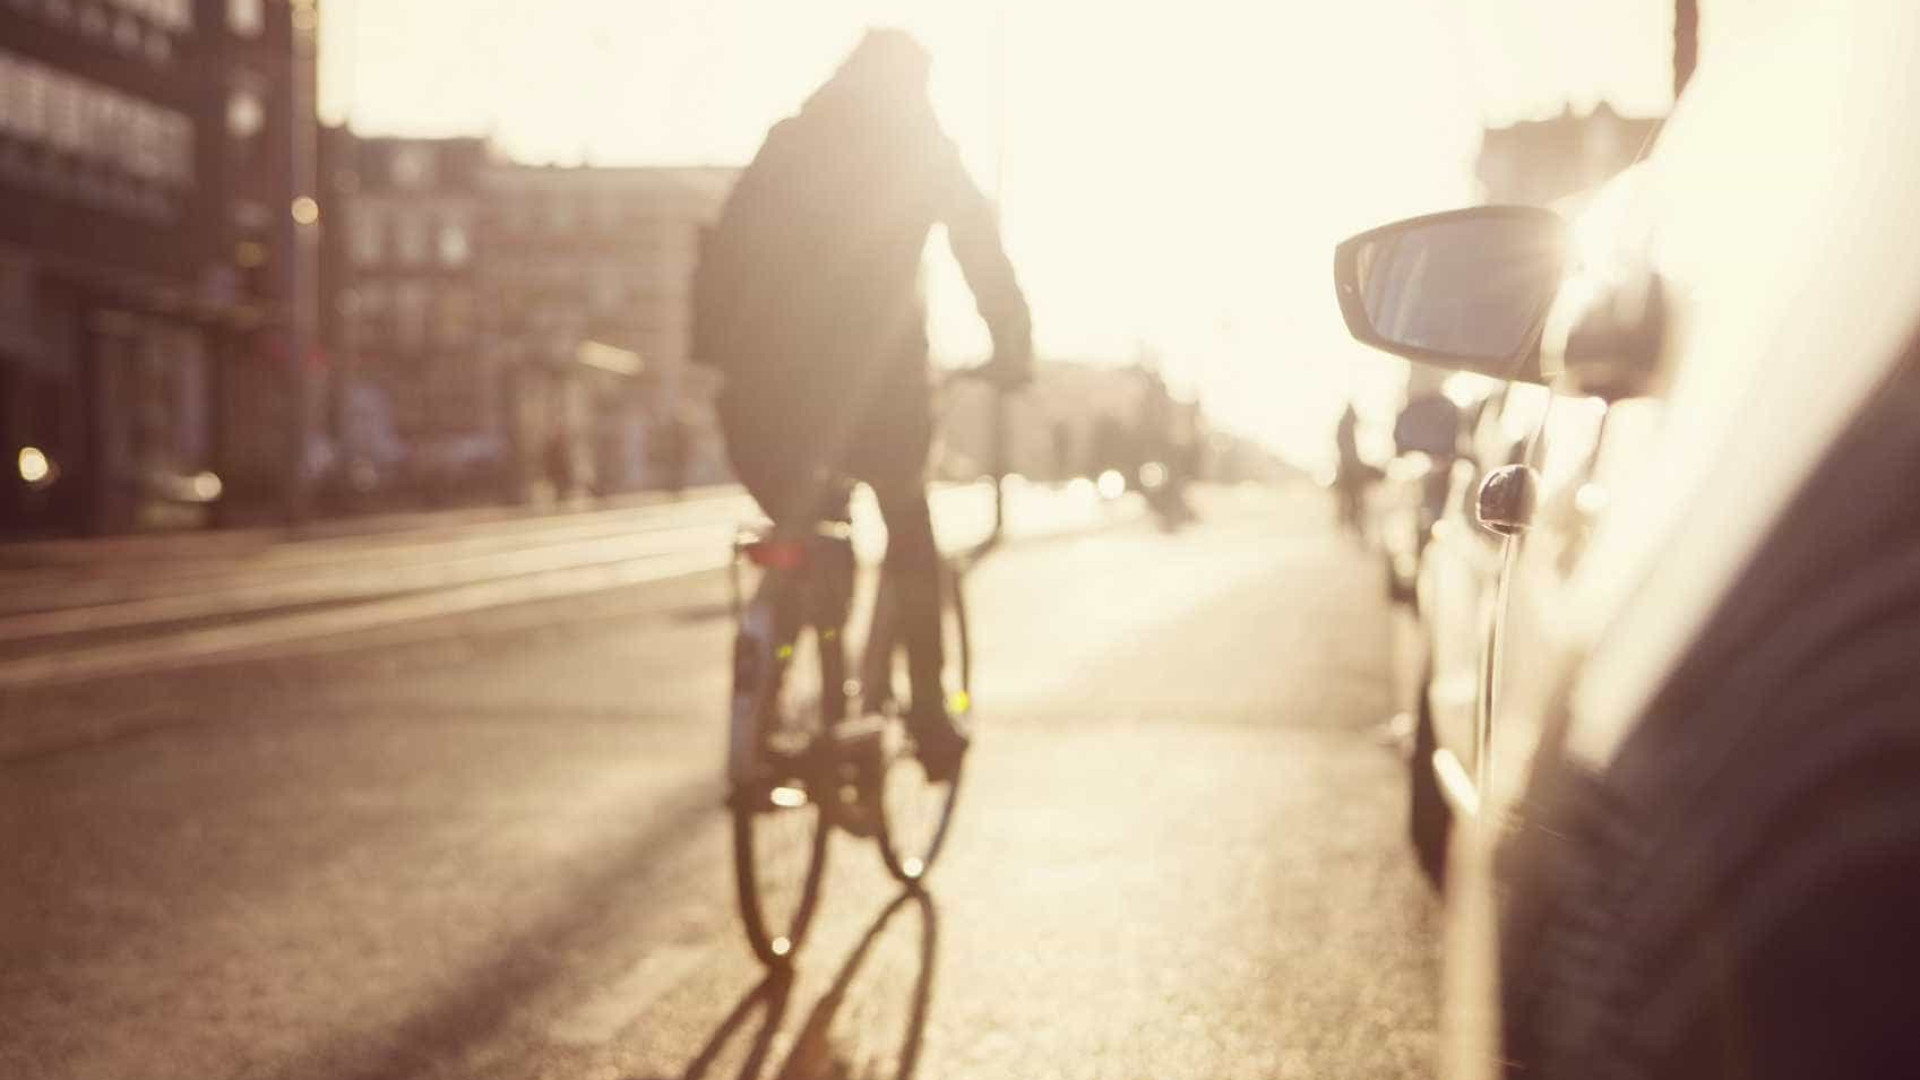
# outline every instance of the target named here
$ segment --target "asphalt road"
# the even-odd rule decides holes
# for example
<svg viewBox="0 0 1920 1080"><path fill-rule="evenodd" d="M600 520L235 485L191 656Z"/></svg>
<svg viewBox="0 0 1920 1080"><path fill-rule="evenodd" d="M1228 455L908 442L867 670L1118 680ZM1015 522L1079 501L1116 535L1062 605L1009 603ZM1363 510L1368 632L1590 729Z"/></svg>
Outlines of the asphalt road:
<svg viewBox="0 0 1920 1080"><path fill-rule="evenodd" d="M728 636L723 577L709 573L442 619L437 633L369 631L308 654L93 682L8 698L0 724L37 727L0 759L0 1076L41 1078L708 1077L1392 1077L1430 1074L1439 915L1404 850L1400 764L1379 733L1392 704L1390 643L1375 566L1330 533L1326 505L1308 493L1212 492L1201 525L1169 536L1140 521L1102 522L1009 546L970 578L980 736L955 833L924 898L901 898L870 845L836 837L824 907L791 983L766 984L737 929L719 777Z"/></svg>

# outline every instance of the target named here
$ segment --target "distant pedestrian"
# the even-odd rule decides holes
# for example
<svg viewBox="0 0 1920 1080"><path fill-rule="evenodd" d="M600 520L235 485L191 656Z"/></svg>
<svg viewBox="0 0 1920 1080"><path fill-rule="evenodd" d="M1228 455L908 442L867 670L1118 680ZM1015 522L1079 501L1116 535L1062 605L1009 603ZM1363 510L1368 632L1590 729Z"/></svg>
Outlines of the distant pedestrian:
<svg viewBox="0 0 1920 1080"><path fill-rule="evenodd" d="M1337 424L1335 438L1337 459L1334 485L1338 508L1338 518L1342 527L1357 536L1363 533L1362 510L1366 488L1370 481L1370 468L1360 456L1357 443L1358 414L1349 400Z"/></svg>

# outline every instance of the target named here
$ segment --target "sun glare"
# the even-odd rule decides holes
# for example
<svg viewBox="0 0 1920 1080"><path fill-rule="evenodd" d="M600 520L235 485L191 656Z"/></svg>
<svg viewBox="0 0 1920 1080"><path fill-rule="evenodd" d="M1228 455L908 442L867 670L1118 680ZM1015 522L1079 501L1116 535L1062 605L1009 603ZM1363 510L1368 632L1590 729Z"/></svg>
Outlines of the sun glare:
<svg viewBox="0 0 1920 1080"><path fill-rule="evenodd" d="M798 107L868 25L896 25L918 35L935 54L934 102L981 188L1000 197L1006 240L1034 309L1040 349L1052 357L1127 363L1148 347L1163 357L1170 384L1203 397L1216 424L1258 435L1299 457L1323 451L1341 402L1393 373L1348 341L1330 299L1326 252L1342 236L1387 219L1474 201L1473 158L1483 123L1557 110L1568 89L1567 41L1599 35L1658 44L1661 3L1635 0L1575 19L1521 18L1499 0L1472 0L1443 14L1411 0L1349 6L1194 0L1173 8L1045 0L959 5L940 0L842 0L801 6L764 0L712 0L673 11L609 0L497 3L479 20L462 0L330 0L321 32L325 110L369 130L489 132L504 151L523 160L603 163L740 163L752 155L769 125ZM928 281L936 355L949 363L978 359L988 346L963 283L936 241ZM1664 79L1664 56L1647 46L1618 71L1579 71L1591 94L1636 104Z"/></svg>

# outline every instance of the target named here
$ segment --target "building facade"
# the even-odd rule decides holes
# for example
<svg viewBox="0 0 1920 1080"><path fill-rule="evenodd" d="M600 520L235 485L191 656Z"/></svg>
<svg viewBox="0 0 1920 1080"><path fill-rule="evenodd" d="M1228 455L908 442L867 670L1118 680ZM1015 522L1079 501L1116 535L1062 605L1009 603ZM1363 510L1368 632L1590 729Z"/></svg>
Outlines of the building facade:
<svg viewBox="0 0 1920 1080"><path fill-rule="evenodd" d="M0 282L0 536L103 532L206 522L221 508L279 496L296 448L281 417L298 401L289 333L297 326L300 256L318 212L302 183L302 151L311 137L313 5L255 0L9 0L0 8Z"/></svg>
<svg viewBox="0 0 1920 1080"><path fill-rule="evenodd" d="M321 157L328 221L322 240L322 335L327 349L331 487L353 502L534 500L548 494L612 493L724 478L725 466L711 419L710 386L688 362L691 290L700 230L717 216L737 170L721 168L563 168L520 165L499 158L483 139L362 137L338 127L324 132ZM664 453L669 432L678 452Z"/></svg>
<svg viewBox="0 0 1920 1080"><path fill-rule="evenodd" d="M328 214L321 259L321 334L330 363L325 398L330 433L326 477L334 495L342 485L359 496L489 497L499 491L497 474L504 452L502 408L493 354L482 335L479 232L491 152L478 138L360 138L339 127L323 132L320 171Z"/></svg>
<svg viewBox="0 0 1920 1080"><path fill-rule="evenodd" d="M1569 106L1560 115L1540 121L1527 121L1485 130L1476 169L1486 202L1543 206L1598 185L1630 165L1647 149L1660 123L1660 118L1622 116L1603 101L1588 114L1576 115Z"/></svg>
<svg viewBox="0 0 1920 1080"><path fill-rule="evenodd" d="M557 168L500 164L488 172L481 275L488 337L500 377L520 489L537 487L610 493L720 479L726 471L711 418L711 387L689 361L691 284L702 227L716 218L737 172L726 168ZM681 466L663 451L668 437L685 440Z"/></svg>

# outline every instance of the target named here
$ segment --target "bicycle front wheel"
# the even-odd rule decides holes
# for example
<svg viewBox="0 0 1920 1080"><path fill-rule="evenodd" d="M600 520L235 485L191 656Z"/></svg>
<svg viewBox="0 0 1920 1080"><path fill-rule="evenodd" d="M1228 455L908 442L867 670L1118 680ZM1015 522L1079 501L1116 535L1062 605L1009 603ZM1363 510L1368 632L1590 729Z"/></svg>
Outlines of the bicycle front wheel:
<svg viewBox="0 0 1920 1080"><path fill-rule="evenodd" d="M888 726L884 751L877 833L882 859L890 873L904 884L913 885L923 880L945 843L952 823L965 764L947 781L930 781L917 756L903 720L897 717ZM969 722L972 714L970 641L959 571L948 565L942 584L942 615L945 656L944 683L948 710L962 725Z"/></svg>
<svg viewBox="0 0 1920 1080"><path fill-rule="evenodd" d="M739 906L746 935L754 954L771 969L788 967L808 928L818 900L824 870L829 828L822 805L838 788L819 766L826 727L822 709L823 690L834 666L812 626L802 626L791 643L781 644L741 634L735 666L749 678L756 669L765 684L755 696L762 742L752 780L736 786L731 799L735 871Z"/></svg>

